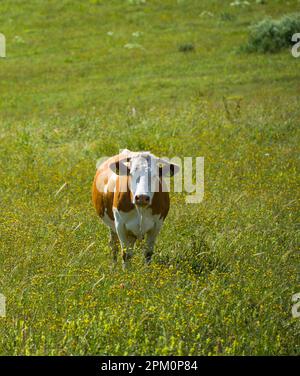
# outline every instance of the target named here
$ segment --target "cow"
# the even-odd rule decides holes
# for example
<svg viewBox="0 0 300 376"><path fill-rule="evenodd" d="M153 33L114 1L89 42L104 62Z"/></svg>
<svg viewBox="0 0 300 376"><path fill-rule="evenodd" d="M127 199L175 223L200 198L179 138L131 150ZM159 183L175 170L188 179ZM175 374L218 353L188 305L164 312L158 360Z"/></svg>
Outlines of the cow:
<svg viewBox="0 0 300 376"><path fill-rule="evenodd" d="M117 261L118 247L120 242L123 268L124 270L133 254L133 248L136 240L142 240L146 235L146 245L144 251L145 263L150 264L156 238L169 211L170 203L168 186L162 177L171 177L179 171L179 166L168 161L157 157L149 152L135 152L125 149L121 153L106 160L98 167L93 183L92 198L97 214L110 229L110 245L114 263Z"/></svg>

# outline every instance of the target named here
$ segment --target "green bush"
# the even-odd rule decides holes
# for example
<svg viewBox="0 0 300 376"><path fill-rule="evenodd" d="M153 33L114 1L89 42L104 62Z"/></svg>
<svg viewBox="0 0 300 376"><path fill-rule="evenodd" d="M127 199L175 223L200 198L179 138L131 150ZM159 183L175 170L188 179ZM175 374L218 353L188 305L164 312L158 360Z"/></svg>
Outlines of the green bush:
<svg viewBox="0 0 300 376"><path fill-rule="evenodd" d="M280 20L275 20L269 17L252 26L250 29L250 33L248 42L245 49L248 52L262 52L264 53L269 52L273 53L277 52L283 48L292 45L292 41L291 38L294 33L300 32L300 13L283 16Z"/></svg>
<svg viewBox="0 0 300 376"><path fill-rule="evenodd" d="M190 52L195 50L195 48L193 44L191 43L185 43L180 45L179 44L178 50L181 52Z"/></svg>

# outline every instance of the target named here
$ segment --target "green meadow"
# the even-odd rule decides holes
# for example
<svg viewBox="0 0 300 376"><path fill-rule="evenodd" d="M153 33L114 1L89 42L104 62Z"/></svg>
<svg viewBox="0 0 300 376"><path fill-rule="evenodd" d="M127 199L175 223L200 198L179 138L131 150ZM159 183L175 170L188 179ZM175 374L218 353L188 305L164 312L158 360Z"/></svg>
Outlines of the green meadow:
<svg viewBox="0 0 300 376"><path fill-rule="evenodd" d="M250 25L270 16L276 19L300 10L300 1L259 1L249 0L249 4L229 5L234 1L208 0L55 0L48 2L33 0L0 1L0 32L6 36L6 57L0 59L0 292L6 296L6 317L0 317L0 355L295 355L300 353L300 319L292 316L292 296L300 292L299 275L299 186L300 58L294 58L289 48L270 54L243 52L241 48L247 41ZM121 148L150 151L160 157L205 157L205 189L203 202L196 204L186 204L186 192L171 194L171 209L157 242L152 265L145 267L139 243L129 271L122 271L120 256L116 268L111 267L108 230L97 218L91 199L91 188L98 158L117 154Z"/></svg>

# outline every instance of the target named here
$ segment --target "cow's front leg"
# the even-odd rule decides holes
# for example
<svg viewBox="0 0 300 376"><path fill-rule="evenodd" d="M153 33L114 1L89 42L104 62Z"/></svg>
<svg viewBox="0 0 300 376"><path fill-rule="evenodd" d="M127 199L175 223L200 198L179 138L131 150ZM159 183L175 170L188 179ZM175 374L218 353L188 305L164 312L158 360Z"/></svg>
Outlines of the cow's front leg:
<svg viewBox="0 0 300 376"><path fill-rule="evenodd" d="M127 231L125 227L125 224L121 222L117 222L116 225L116 229L121 246L122 264L123 269L126 269L128 262L128 261L133 255L133 250L136 239L136 238L130 235Z"/></svg>
<svg viewBox="0 0 300 376"><path fill-rule="evenodd" d="M147 245L144 251L145 261L145 262L148 266L151 262L154 249L155 240L156 239L151 237L147 239Z"/></svg>
<svg viewBox="0 0 300 376"><path fill-rule="evenodd" d="M121 240L122 254L122 266L124 270L127 268L128 262L132 257L133 255L133 250L136 239L136 238L127 234L125 239L122 242Z"/></svg>
<svg viewBox="0 0 300 376"><path fill-rule="evenodd" d="M145 261L145 262L148 266L151 262L152 257L154 249L155 242L158 234L160 230L161 226L160 224L156 224L153 229L148 232L147 234L146 247L144 251Z"/></svg>

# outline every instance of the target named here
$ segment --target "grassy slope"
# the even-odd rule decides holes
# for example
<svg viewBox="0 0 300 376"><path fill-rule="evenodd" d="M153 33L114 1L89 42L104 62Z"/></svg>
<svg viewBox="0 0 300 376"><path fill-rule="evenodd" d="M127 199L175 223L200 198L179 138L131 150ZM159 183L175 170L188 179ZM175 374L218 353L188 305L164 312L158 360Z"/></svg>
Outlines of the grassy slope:
<svg viewBox="0 0 300 376"><path fill-rule="evenodd" d="M299 257L297 250L297 156L299 140L299 59L292 58L288 50L275 55L239 54L236 49L247 39L247 25L268 15L279 16L300 7L297 1L268 1L266 5L253 4L244 8L231 8L228 1L150 0L144 5L130 5L125 1L54 1L47 3L20 0L0 2L1 30L7 37L7 58L0 61L0 192L1 196L0 241L0 289L7 297L7 317L0 319L0 354L299 354L299 321L291 318L291 295L300 291L297 276ZM205 156L205 200L199 205L185 205L184 194L173 195L171 212L159 238L153 265L145 270L141 256L135 256L131 271L111 270L106 227L99 224L91 204L90 189L97 158L118 152L120 147L151 150L159 156ZM179 44L193 42L197 50L186 54L178 52ZM145 49L125 49L125 43L140 43ZM67 185L58 195L54 194L66 181ZM234 17L226 21L223 13L229 13ZM223 97L227 98L228 112L224 108ZM143 32L138 38L131 34L137 31ZM201 15L203 11L210 11L213 16ZM136 108L136 116L132 116L132 107Z"/></svg>

